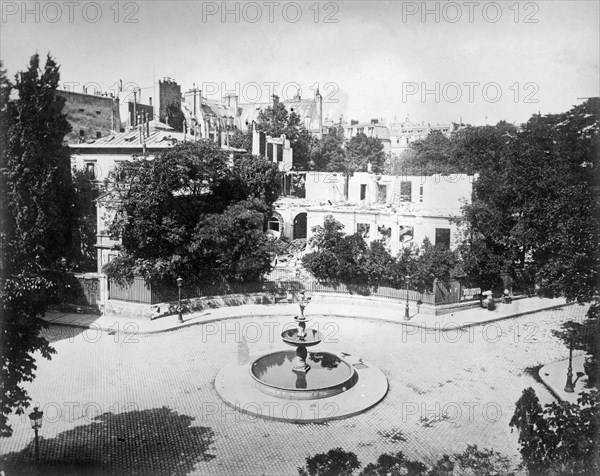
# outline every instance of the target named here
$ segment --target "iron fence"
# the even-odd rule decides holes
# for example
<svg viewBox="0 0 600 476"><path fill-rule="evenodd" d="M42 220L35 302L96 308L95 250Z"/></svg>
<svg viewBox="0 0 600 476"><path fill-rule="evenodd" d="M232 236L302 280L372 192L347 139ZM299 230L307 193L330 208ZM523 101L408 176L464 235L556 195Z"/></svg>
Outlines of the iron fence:
<svg viewBox="0 0 600 476"><path fill-rule="evenodd" d="M261 293L278 294L297 293L303 290L310 293L325 293L374 297L400 301L411 301L434 305L436 301L434 293L422 293L410 290L401 289L385 286L320 282L314 279L300 279L275 280L271 279L266 281L239 283L222 283L210 285L183 285L181 291L183 299L220 296L224 295ZM150 304L157 304L163 302L177 301L179 291L176 285L151 285L145 282L143 278L137 276L130 285L122 286L109 279L108 283L109 299Z"/></svg>

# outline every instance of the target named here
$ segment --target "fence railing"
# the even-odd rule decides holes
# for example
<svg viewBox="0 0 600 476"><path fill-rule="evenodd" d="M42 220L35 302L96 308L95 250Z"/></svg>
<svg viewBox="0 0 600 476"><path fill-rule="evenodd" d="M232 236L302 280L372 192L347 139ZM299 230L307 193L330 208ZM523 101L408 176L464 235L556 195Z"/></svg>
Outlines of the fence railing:
<svg viewBox="0 0 600 476"><path fill-rule="evenodd" d="M410 290L402 289L398 289L386 286L358 285L320 282L314 279L302 280L265 281L242 283L222 283L214 285L183 285L181 290L183 299L239 294L264 293L278 294L291 292L297 293L303 290L309 293L325 293L364 296L369 296L394 300L411 301L434 305L436 300L434 293L422 293ZM149 304L157 304L163 302L177 301L179 291L176 285L168 286L159 286L147 284L143 278L136 277L130 285L122 286L111 280L108 281L108 295L110 299Z"/></svg>
<svg viewBox="0 0 600 476"><path fill-rule="evenodd" d="M151 298L152 294L150 285L146 283L144 279L140 277L135 277L132 283L127 285L121 285L112 280L108 280L108 291L109 299L121 300L125 301L151 304L152 300Z"/></svg>

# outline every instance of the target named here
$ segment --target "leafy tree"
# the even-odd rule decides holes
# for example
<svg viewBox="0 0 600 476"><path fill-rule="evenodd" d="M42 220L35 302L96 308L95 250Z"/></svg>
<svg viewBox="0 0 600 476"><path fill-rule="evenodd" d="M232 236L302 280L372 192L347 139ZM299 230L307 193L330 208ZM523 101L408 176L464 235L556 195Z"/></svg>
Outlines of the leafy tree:
<svg viewBox="0 0 600 476"><path fill-rule="evenodd" d="M2 365L0 372L1 404L0 427L0 436L7 437L12 436L12 429L8 422L8 415L14 411L18 414L23 414L25 408L29 407L30 398L22 383L34 380L37 365L33 354L38 351L43 358L50 359L55 351L40 333L41 329L46 328L48 324L40 318L45 312L48 296L53 287L52 283L37 274L30 274L13 277L7 277L0 280L0 307L2 315L0 322L0 353Z"/></svg>
<svg viewBox="0 0 600 476"><path fill-rule="evenodd" d="M600 382L600 303L594 301L591 305L586 316L586 320L583 323L568 321L562 325L560 330L553 331L553 334L560 338L567 346L573 345L573 349L586 351L587 355L584 365L584 370L588 377L587 387L597 387Z"/></svg>
<svg viewBox="0 0 600 476"><path fill-rule="evenodd" d="M517 132L514 126L501 121L495 126L467 127L456 132L451 137L451 143L448 168L449 171L472 174L477 173L483 175L487 174L492 176L506 170L507 165L505 158L507 150L517 137Z"/></svg>
<svg viewBox="0 0 600 476"><path fill-rule="evenodd" d="M323 226L315 226L309 243L314 250L303 257L302 265L318 279L351 284L389 285L396 287L405 287L405 276L411 275L410 288L420 292L431 292L435 279L448 283L459 263L459 258L456 252L432 245L428 239L424 240L421 249L413 246L403 248L396 257L392 256L383 241L376 240L367 245L363 236L358 233L351 235L344 234L342 224L330 215L325 217Z"/></svg>
<svg viewBox="0 0 600 476"><path fill-rule="evenodd" d="M267 270L268 252L264 239L264 220L277 194L279 183L272 164L247 157L238 158L232 169L227 166L227 154L209 140L178 145L160 154L154 160L138 159L122 163L114 178L113 189L121 192L122 197L118 206L117 217L110 228L111 234L122 236L122 253L104 268L107 275L121 282L130 280L137 274L152 282L173 282L178 275L190 282L217 282L221 280L235 280L254 279ZM241 253L251 253L242 259Z"/></svg>
<svg viewBox="0 0 600 476"><path fill-rule="evenodd" d="M411 476L427 476L427 466L420 462L407 459L402 452L395 453L383 454L379 456L376 463L370 463L360 472L359 476L398 476L402 475Z"/></svg>
<svg viewBox="0 0 600 476"><path fill-rule="evenodd" d="M263 201L253 199L232 204L222 213L209 215L199 221L188 248L190 252L197 260L198 269L209 269L218 276L222 276L231 281L256 281L271 269L271 261L269 240L267 234L263 232L265 214L267 209Z"/></svg>
<svg viewBox="0 0 600 476"><path fill-rule="evenodd" d="M330 450L326 453L322 453L306 458L306 462L305 466L298 468L299 476L351 476L354 470L359 468L361 465L355 453L351 452L347 452L338 447Z"/></svg>
<svg viewBox="0 0 600 476"><path fill-rule="evenodd" d="M291 144L293 148L293 170L304 171L313 170L312 165L314 151L317 146L318 141L316 137L311 134L306 128L301 127L299 131L297 139Z"/></svg>
<svg viewBox="0 0 600 476"><path fill-rule="evenodd" d="M272 207L273 204L279 197L281 186L278 169L276 165L266 159L245 154L235 158L233 170L219 184L215 193L219 200L231 201L242 201L249 197L253 197L261 199L268 207Z"/></svg>
<svg viewBox="0 0 600 476"><path fill-rule="evenodd" d="M457 253L453 251L445 249L439 246L432 245L429 239L425 238L422 245L417 254L415 264L411 266L413 274L411 276L411 289L423 292L432 291L435 280L448 284L459 261Z"/></svg>
<svg viewBox="0 0 600 476"><path fill-rule="evenodd" d="M510 461L505 455L490 449L485 449L479 450L477 445L468 445L466 449L463 453L454 455L454 459L459 466L461 471L470 470L473 476L487 476L491 475L500 476L514 476L515 472L513 470Z"/></svg>
<svg viewBox="0 0 600 476"><path fill-rule="evenodd" d="M430 469L421 462L407 459L402 452L382 454L378 458L376 463L368 463L358 475L362 476L448 476L452 474L467 474L475 476L514 476L509 459L501 453L488 449L478 450L477 445L469 445L464 452L452 456L445 455ZM362 465L355 454L351 452L347 452L340 448L336 448L324 453L320 453L306 458L306 465L297 469L300 476L336 476L341 475L350 476ZM453 473L454 468L458 466L461 473Z"/></svg>
<svg viewBox="0 0 600 476"><path fill-rule="evenodd" d="M252 152L252 140L253 134L252 129L247 130L249 131L243 132L236 129L230 137L229 142L230 147L239 149L243 149L250 153Z"/></svg>
<svg viewBox="0 0 600 476"><path fill-rule="evenodd" d="M312 156L312 169L319 171L340 171L347 172L346 155L344 145L344 131L342 127L337 128L331 128L328 134L326 134L316 143Z"/></svg>
<svg viewBox="0 0 600 476"><path fill-rule="evenodd" d="M301 118L294 112L288 112L283 102L277 102L272 105L260 111L257 120L257 129L264 132L268 135L274 137L279 137L284 133L291 142L297 139L301 126Z"/></svg>
<svg viewBox="0 0 600 476"><path fill-rule="evenodd" d="M314 145L314 139L301 123L301 118L294 111L288 112L285 106L282 102L277 102L272 105L260 111L258 116L256 125L258 130L263 131L268 135L274 137L280 137L283 133L290 142L293 149L293 159L294 169L299 170L307 170L310 163L310 159L311 151Z"/></svg>
<svg viewBox="0 0 600 476"><path fill-rule="evenodd" d="M381 140L375 137L369 137L361 132L350 139L346 146L346 156L347 158L346 171L353 173L357 171L366 172L368 167L369 162L374 173L382 173L383 171L386 158Z"/></svg>
<svg viewBox="0 0 600 476"><path fill-rule="evenodd" d="M8 212L8 197L7 193L8 189L7 176L5 172L7 156L6 155L8 136L8 105L12 86L6 76L6 71L2 68L2 63L0 60L0 276L4 275L6 269L8 257L6 256L9 237L7 231L14 226Z"/></svg>
<svg viewBox="0 0 600 476"><path fill-rule="evenodd" d="M97 260L95 244L96 244L96 230L97 210L95 200L99 197L100 191L98 184L85 171L77 170L73 170L73 183L75 194L75 214L73 237L74 244L78 245L78 249L72 251L72 255L77 268L83 271L96 271L96 264Z"/></svg>
<svg viewBox="0 0 600 476"><path fill-rule="evenodd" d="M21 262L31 261L39 254L44 264L50 264L59 260L61 256L68 256L72 249L73 210L74 194L70 170L70 155L68 147L62 144L64 137L71 129L62 111L65 99L55 93L59 83L59 65L48 55L43 71L40 67L39 54L31 57L28 69L17 76L14 88L18 93L18 98L8 103L6 112L8 127L6 135L6 152L2 154L1 172L6 215L3 225L6 264L15 270ZM4 81L3 91L6 91L6 81Z"/></svg>
<svg viewBox="0 0 600 476"><path fill-rule="evenodd" d="M597 449L600 442L599 424L600 420L600 398L597 391L581 394L577 404L561 403L547 404L543 410L533 388L526 388L517 403L510 425L519 431L519 440L523 460L531 475L566 474L594 475L600 473L600 462L597 457Z"/></svg>
<svg viewBox="0 0 600 476"><path fill-rule="evenodd" d="M396 175L423 175L435 173L454 173L458 171L452 162L451 157L451 148L452 144L449 138L439 131L433 131L427 135L424 139L411 143L409 150L398 162L394 171Z"/></svg>

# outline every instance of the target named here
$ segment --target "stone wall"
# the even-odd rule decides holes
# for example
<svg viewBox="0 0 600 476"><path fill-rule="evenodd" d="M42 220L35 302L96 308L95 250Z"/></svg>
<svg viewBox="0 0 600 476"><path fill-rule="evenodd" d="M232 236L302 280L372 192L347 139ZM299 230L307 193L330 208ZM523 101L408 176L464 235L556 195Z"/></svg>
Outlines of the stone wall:
<svg viewBox="0 0 600 476"><path fill-rule="evenodd" d="M168 80L159 81L159 121L166 123L167 109L170 104L175 103L180 109L182 100L181 86L174 81Z"/></svg>
<svg viewBox="0 0 600 476"><path fill-rule="evenodd" d="M67 120L71 124L72 130L64 139L71 144L98 138L98 134L102 137L109 135L111 131L119 131L121 122L119 111L119 104L118 100L109 96L103 96L87 94L61 90L57 90L57 94L66 99L64 106L63 111L67 116Z"/></svg>

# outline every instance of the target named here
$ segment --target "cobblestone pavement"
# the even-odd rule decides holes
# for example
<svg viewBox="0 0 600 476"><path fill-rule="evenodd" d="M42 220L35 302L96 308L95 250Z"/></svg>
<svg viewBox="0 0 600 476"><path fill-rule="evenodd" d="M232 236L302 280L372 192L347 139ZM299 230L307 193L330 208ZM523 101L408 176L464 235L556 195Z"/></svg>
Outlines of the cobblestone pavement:
<svg viewBox="0 0 600 476"><path fill-rule="evenodd" d="M549 391L536 377L539 366L568 357L568 350L550 332L568 319L583 320L587 307L569 306L518 318L442 334L380 321L311 315L325 338L318 348L361 355L379 367L389 379L389 392L382 402L362 415L321 424L298 425L265 420L238 412L221 402L213 387L214 377L225 363L245 355L286 348L279 336L290 318L244 318L206 324L158 334L128 335L52 326L45 332L58 352L50 362L39 358L36 379L26 388L45 414L41 435L41 459L47 467L60 464L96 468L96 474L175 474L278 475L295 474L307 456L339 446L356 453L364 464L374 461L383 452L403 451L407 457L433 463L445 453L461 452L470 443L503 452L518 462L517 434L507 426L523 388L533 387L543 403L553 400ZM32 461L32 431L26 416L11 416L15 435L2 441L1 453L10 461ZM315 411L330 412L336 410L315 405Z"/></svg>

